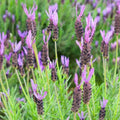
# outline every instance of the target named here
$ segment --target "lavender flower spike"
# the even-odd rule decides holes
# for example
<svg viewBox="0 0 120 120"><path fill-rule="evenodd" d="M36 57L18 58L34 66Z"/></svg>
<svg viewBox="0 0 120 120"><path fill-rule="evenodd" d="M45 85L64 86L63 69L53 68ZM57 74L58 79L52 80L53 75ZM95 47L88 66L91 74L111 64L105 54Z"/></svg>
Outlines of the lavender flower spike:
<svg viewBox="0 0 120 120"><path fill-rule="evenodd" d="M22 61L21 57L19 53L18 62L19 66L23 66L23 59Z"/></svg>
<svg viewBox="0 0 120 120"><path fill-rule="evenodd" d="M35 19L35 12L37 9L37 5L35 3L32 8L31 10L30 8L29 12L26 7L26 4L23 4L23 9L28 18L34 21Z"/></svg>
<svg viewBox="0 0 120 120"><path fill-rule="evenodd" d="M108 101L109 100L105 100L103 97L103 101L99 102L101 103L101 108L105 108Z"/></svg>
<svg viewBox="0 0 120 120"><path fill-rule="evenodd" d="M0 42L3 43L4 43L7 37L8 36L3 33L5 32L2 32L2 35L0 32Z"/></svg>
<svg viewBox="0 0 120 120"><path fill-rule="evenodd" d="M31 78L31 84L33 92L36 93L37 91L37 84L34 84L34 82Z"/></svg>
<svg viewBox="0 0 120 120"><path fill-rule="evenodd" d="M41 94L38 93L36 94L36 93L34 93L35 96L38 100L41 100L44 99L46 96L47 95L47 92L45 90L44 95L42 91ZM43 95L42 94L43 94Z"/></svg>
<svg viewBox="0 0 120 120"><path fill-rule="evenodd" d="M17 42L13 43L10 41L9 41L11 45L13 50L15 53L21 49L21 40L17 45Z"/></svg>
<svg viewBox="0 0 120 120"><path fill-rule="evenodd" d="M1 55L3 55L4 51L4 43L1 43L0 54Z"/></svg>
<svg viewBox="0 0 120 120"><path fill-rule="evenodd" d="M7 55L6 53L5 57L7 62L9 62L12 54L11 52Z"/></svg>
<svg viewBox="0 0 120 120"><path fill-rule="evenodd" d="M58 24L58 13L55 11L53 14L53 22L54 26L57 26Z"/></svg>
<svg viewBox="0 0 120 120"><path fill-rule="evenodd" d="M22 39L26 37L27 33L27 31L22 32L19 30L18 29L18 34Z"/></svg>
<svg viewBox="0 0 120 120"><path fill-rule="evenodd" d="M82 52L83 46L83 37L81 37L81 45L80 43L77 39L76 42L76 43Z"/></svg>
<svg viewBox="0 0 120 120"><path fill-rule="evenodd" d="M81 120L85 120L85 119L87 115L87 113L84 117L84 113L85 112L81 111L81 115L79 112L78 115L80 119Z"/></svg>
<svg viewBox="0 0 120 120"><path fill-rule="evenodd" d="M81 11L78 17L77 14L77 3L76 5L76 12L77 20L79 20L80 21L85 9L85 5L82 5L81 7Z"/></svg>

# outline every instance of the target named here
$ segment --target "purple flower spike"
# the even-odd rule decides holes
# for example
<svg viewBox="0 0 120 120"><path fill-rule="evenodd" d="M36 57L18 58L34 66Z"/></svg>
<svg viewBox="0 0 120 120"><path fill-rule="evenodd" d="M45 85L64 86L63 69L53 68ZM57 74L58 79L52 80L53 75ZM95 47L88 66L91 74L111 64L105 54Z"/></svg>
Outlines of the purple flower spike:
<svg viewBox="0 0 120 120"><path fill-rule="evenodd" d="M6 60L9 62L12 54L11 52L7 55L5 55Z"/></svg>
<svg viewBox="0 0 120 120"><path fill-rule="evenodd" d="M75 73L74 82L77 88L79 88L83 82L83 79L79 85L78 83L78 77L77 73Z"/></svg>
<svg viewBox="0 0 120 120"><path fill-rule="evenodd" d="M76 42L76 43L82 52L83 44L83 37L81 37L81 45L77 39Z"/></svg>
<svg viewBox="0 0 120 120"><path fill-rule="evenodd" d="M24 31L23 33L19 30L18 29L18 34L21 38L25 38L27 34L27 31Z"/></svg>
<svg viewBox="0 0 120 120"><path fill-rule="evenodd" d="M91 69L89 73L88 78L86 78L86 66L85 66L83 71L82 74L82 80L86 82L84 83L88 83L90 80L94 72L94 68Z"/></svg>
<svg viewBox="0 0 120 120"><path fill-rule="evenodd" d="M49 41L51 36L51 32L49 32L49 35L46 42L45 37L45 30L41 31L43 32L43 39L44 43L48 43L48 41Z"/></svg>
<svg viewBox="0 0 120 120"><path fill-rule="evenodd" d="M1 55L3 55L4 51L4 43L1 43L0 54Z"/></svg>
<svg viewBox="0 0 120 120"><path fill-rule="evenodd" d="M120 14L120 4L117 4L118 7L117 14Z"/></svg>
<svg viewBox="0 0 120 120"><path fill-rule="evenodd" d="M14 52L16 52L20 50L21 48L21 40L17 45L17 42L13 43L10 41L10 43L12 47Z"/></svg>
<svg viewBox="0 0 120 120"><path fill-rule="evenodd" d="M49 6L49 14L46 10L46 13L50 20L53 21L53 14L56 10L57 12L58 6L56 3L55 5Z"/></svg>
<svg viewBox="0 0 120 120"><path fill-rule="evenodd" d="M69 58L65 57L66 56L61 56L61 60L62 64L63 65L67 67L69 66Z"/></svg>
<svg viewBox="0 0 120 120"><path fill-rule="evenodd" d="M62 54L61 58L61 62L63 66L65 62L64 61L64 56Z"/></svg>
<svg viewBox="0 0 120 120"><path fill-rule="evenodd" d="M103 97L103 101L99 102L101 103L101 107L104 108L105 108L108 101L109 100L105 100Z"/></svg>
<svg viewBox="0 0 120 120"><path fill-rule="evenodd" d="M35 3L32 8L31 10L30 8L29 12L26 7L26 4L21 5L23 6L23 9L28 18L34 21L35 19L35 12L37 9L37 5Z"/></svg>
<svg viewBox="0 0 120 120"><path fill-rule="evenodd" d="M33 92L36 93L37 91L37 84L34 84L34 82L31 78L31 83Z"/></svg>
<svg viewBox="0 0 120 120"><path fill-rule="evenodd" d="M50 62L49 67L50 69L55 68L56 64L56 61L53 60L53 62Z"/></svg>
<svg viewBox="0 0 120 120"><path fill-rule="evenodd" d="M33 44L34 44L35 41L36 40L32 41L32 36L31 29L28 33L28 34L26 38L26 43L29 49L30 48L31 49Z"/></svg>
<svg viewBox="0 0 120 120"><path fill-rule="evenodd" d="M76 12L77 20L79 20L80 21L85 9L85 5L82 5L81 7L81 11L78 17L77 14L77 3L76 5Z"/></svg>
<svg viewBox="0 0 120 120"><path fill-rule="evenodd" d="M53 22L54 26L57 26L58 24L58 13L55 11L53 14Z"/></svg>
<svg viewBox="0 0 120 120"><path fill-rule="evenodd" d="M41 94L37 93L34 93L35 97L39 100L41 100L45 98L47 94L47 92L45 90L43 97L41 92Z"/></svg>
<svg viewBox="0 0 120 120"><path fill-rule="evenodd" d="M12 22L14 25L15 21L15 15L12 15Z"/></svg>
<svg viewBox="0 0 120 120"><path fill-rule="evenodd" d="M19 66L23 66L23 59L22 61L21 57L19 53L18 62Z"/></svg>
<svg viewBox="0 0 120 120"><path fill-rule="evenodd" d="M2 32L2 35L0 32L0 42L3 43L4 43L7 37L8 36L3 33L5 32Z"/></svg>
<svg viewBox="0 0 120 120"><path fill-rule="evenodd" d="M111 39L113 32L114 31L111 31L107 32L106 37L105 35L105 31L100 30L100 32L104 42L107 44L108 44Z"/></svg>
<svg viewBox="0 0 120 120"><path fill-rule="evenodd" d="M80 119L81 120L85 119L87 115L87 113L84 117L84 113L85 112L81 111L81 115L79 112L78 115Z"/></svg>

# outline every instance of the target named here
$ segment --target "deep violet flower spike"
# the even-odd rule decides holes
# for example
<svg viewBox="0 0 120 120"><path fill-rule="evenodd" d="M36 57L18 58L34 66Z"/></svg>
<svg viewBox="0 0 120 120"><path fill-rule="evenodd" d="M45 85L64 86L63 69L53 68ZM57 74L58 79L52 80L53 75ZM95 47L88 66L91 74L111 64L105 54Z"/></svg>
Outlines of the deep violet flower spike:
<svg viewBox="0 0 120 120"><path fill-rule="evenodd" d="M27 31L22 32L19 30L18 29L18 34L21 38L25 38L27 34Z"/></svg>
<svg viewBox="0 0 120 120"><path fill-rule="evenodd" d="M108 101L109 100L105 100L103 97L103 101L99 102L101 103L101 108L105 108Z"/></svg>
<svg viewBox="0 0 120 120"><path fill-rule="evenodd" d="M37 92L37 84L34 84L34 82L31 78L31 83L32 89L34 93Z"/></svg>
<svg viewBox="0 0 120 120"><path fill-rule="evenodd" d="M26 4L21 5L23 6L23 9L28 18L34 21L35 19L35 12L37 9L37 5L35 3L32 8L28 11L26 7Z"/></svg>
<svg viewBox="0 0 120 120"><path fill-rule="evenodd" d="M80 119L80 120L84 120L86 118L87 114L84 116L84 112L82 110L80 115L80 113L78 113L78 115Z"/></svg>

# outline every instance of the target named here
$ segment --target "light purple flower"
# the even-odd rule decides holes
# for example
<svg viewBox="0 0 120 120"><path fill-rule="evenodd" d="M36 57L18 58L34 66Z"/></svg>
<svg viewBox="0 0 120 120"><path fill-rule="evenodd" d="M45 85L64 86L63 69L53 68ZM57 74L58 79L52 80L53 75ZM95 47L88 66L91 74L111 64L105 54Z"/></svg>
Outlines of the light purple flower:
<svg viewBox="0 0 120 120"><path fill-rule="evenodd" d="M77 58L76 61L77 65L81 68L80 62Z"/></svg>
<svg viewBox="0 0 120 120"><path fill-rule="evenodd" d="M50 62L49 67L49 69L55 68L56 64L56 61L53 60L53 62Z"/></svg>
<svg viewBox="0 0 120 120"><path fill-rule="evenodd" d="M44 95L43 92L42 92L43 90L41 91L41 94L38 93L34 93L35 96L38 100L41 100L44 99L46 96L47 95L47 92L45 90ZM43 95L42 94L43 94Z"/></svg>
<svg viewBox="0 0 120 120"><path fill-rule="evenodd" d="M78 115L80 119L81 120L85 119L87 115L87 113L84 117L84 113L85 112L81 111L81 115L79 112Z"/></svg>
<svg viewBox="0 0 120 120"><path fill-rule="evenodd" d="M7 77L9 74L9 70L10 72L9 68L6 73Z"/></svg>
<svg viewBox="0 0 120 120"><path fill-rule="evenodd" d="M82 52L83 46L83 37L81 37L81 45L80 43L77 39L76 42L76 43Z"/></svg>
<svg viewBox="0 0 120 120"><path fill-rule="evenodd" d="M16 52L20 50L21 48L21 40L18 44L17 42L13 43L10 41L9 41L14 52Z"/></svg>
<svg viewBox="0 0 120 120"><path fill-rule="evenodd" d="M53 13L57 11L58 7L57 3L54 5L49 6L49 14L46 10L46 13L50 20L53 21Z"/></svg>
<svg viewBox="0 0 120 120"><path fill-rule="evenodd" d="M78 77L77 73L75 73L74 82L77 88L81 88L80 87L83 82L83 79L79 85L78 83Z"/></svg>
<svg viewBox="0 0 120 120"><path fill-rule="evenodd" d="M28 48L32 48L32 45L36 42L34 41L36 40L32 41L32 34L30 29L26 38L26 43L28 47Z"/></svg>
<svg viewBox="0 0 120 120"><path fill-rule="evenodd" d="M88 78L86 78L86 66L85 66L83 71L82 74L82 80L86 82L84 83L88 83L90 80L94 72L94 68L91 69L89 73Z"/></svg>
<svg viewBox="0 0 120 120"><path fill-rule="evenodd" d="M27 4L23 4L22 6L24 11L28 18L32 20L33 22L35 19L35 12L37 9L37 5L35 4L34 3L32 9L29 9L29 11L27 10L26 5Z"/></svg>
<svg viewBox="0 0 120 120"><path fill-rule="evenodd" d="M107 44L108 44L111 39L111 37L113 33L113 31L108 31L105 37L105 31L100 30L100 32L104 42Z"/></svg>
<svg viewBox="0 0 120 120"><path fill-rule="evenodd" d="M5 13L3 16L3 21L6 22L7 15Z"/></svg>
<svg viewBox="0 0 120 120"><path fill-rule="evenodd" d="M108 101L109 100L105 100L103 97L103 101L100 101L102 109L103 108L105 108Z"/></svg>
<svg viewBox="0 0 120 120"><path fill-rule="evenodd" d="M54 26L57 26L58 24L58 13L55 11L53 14L53 22Z"/></svg>
<svg viewBox="0 0 120 120"><path fill-rule="evenodd" d="M69 117L65 120L69 120L70 118L70 116L67 116Z"/></svg>
<svg viewBox="0 0 120 120"><path fill-rule="evenodd" d="M5 57L8 62L9 62L12 54L11 52L7 55L6 53Z"/></svg>
<svg viewBox="0 0 120 120"><path fill-rule="evenodd" d="M23 66L23 61L19 53L18 62L19 66Z"/></svg>
<svg viewBox="0 0 120 120"><path fill-rule="evenodd" d="M24 46L23 49L26 56L27 54L27 50Z"/></svg>
<svg viewBox="0 0 120 120"><path fill-rule="evenodd" d="M27 34L27 31L22 32L19 30L18 29L18 34L21 38L25 38Z"/></svg>
<svg viewBox="0 0 120 120"><path fill-rule="evenodd" d="M1 43L0 51L0 55L3 55L4 51L4 43Z"/></svg>
<svg viewBox="0 0 120 120"><path fill-rule="evenodd" d="M14 25L15 21L15 15L12 15L12 22Z"/></svg>
<svg viewBox="0 0 120 120"><path fill-rule="evenodd" d="M2 35L0 32L0 42L3 43L4 43L7 37L8 36L3 33L5 32L2 32Z"/></svg>
<svg viewBox="0 0 120 120"><path fill-rule="evenodd" d="M51 32L49 32L49 35L46 42L45 37L46 39L45 34L45 30L41 31L43 32L43 40L46 45L50 39L51 35Z"/></svg>
<svg viewBox="0 0 120 120"><path fill-rule="evenodd" d="M16 98L16 101L20 102L24 102L25 104L25 99L23 98Z"/></svg>
<svg viewBox="0 0 120 120"><path fill-rule="evenodd" d="M7 98L8 95L9 97L10 92L8 88L7 95L5 94L7 93L2 92L3 95Z"/></svg>
<svg viewBox="0 0 120 120"><path fill-rule="evenodd" d="M31 84L33 92L36 93L37 91L37 84L34 84L34 82L31 78Z"/></svg>
<svg viewBox="0 0 120 120"><path fill-rule="evenodd" d="M85 9L85 5L82 5L81 7L81 11L78 17L77 14L77 3L76 6L76 12L77 20L80 21Z"/></svg>
<svg viewBox="0 0 120 120"><path fill-rule="evenodd" d="M66 66L67 68L69 65L69 58L66 57L62 55L61 58L62 65Z"/></svg>

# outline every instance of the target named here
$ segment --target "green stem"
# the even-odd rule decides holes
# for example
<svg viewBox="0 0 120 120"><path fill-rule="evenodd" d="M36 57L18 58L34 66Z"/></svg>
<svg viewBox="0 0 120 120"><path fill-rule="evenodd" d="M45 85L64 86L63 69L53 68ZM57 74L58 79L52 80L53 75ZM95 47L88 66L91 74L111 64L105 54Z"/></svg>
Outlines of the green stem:
<svg viewBox="0 0 120 120"><path fill-rule="evenodd" d="M61 117L61 120L63 120L63 118L61 110L59 101L57 92L55 82L54 84L55 92L57 100L59 112Z"/></svg>
<svg viewBox="0 0 120 120"><path fill-rule="evenodd" d="M36 81L33 69L32 70L31 68L32 72L34 83L36 83Z"/></svg>
<svg viewBox="0 0 120 120"><path fill-rule="evenodd" d="M104 65L104 76L105 88L105 99L106 97L107 88L106 83L106 60L105 58Z"/></svg>
<svg viewBox="0 0 120 120"><path fill-rule="evenodd" d="M6 75L4 68L3 66L3 69L2 67L3 71L6 83L7 87L7 91L9 88L8 81Z"/></svg>
<svg viewBox="0 0 120 120"><path fill-rule="evenodd" d="M113 82L113 86L114 86L116 78L117 65L117 61L118 53L118 36L117 34L117 39L116 52L116 57L115 66L114 75Z"/></svg>
<svg viewBox="0 0 120 120"><path fill-rule="evenodd" d="M74 113L74 120L76 120L76 113Z"/></svg>
<svg viewBox="0 0 120 120"><path fill-rule="evenodd" d="M88 113L89 119L90 120L91 120L90 109L89 108L89 104L87 104Z"/></svg>
<svg viewBox="0 0 120 120"><path fill-rule="evenodd" d="M49 97L50 99L50 88L49 79L47 71L47 66L45 66L45 71L47 79L48 89Z"/></svg>
<svg viewBox="0 0 120 120"><path fill-rule="evenodd" d="M57 69L59 69L58 61L57 50L57 44L55 40L55 54L57 65Z"/></svg>
<svg viewBox="0 0 120 120"><path fill-rule="evenodd" d="M29 69L27 72L27 91L29 95Z"/></svg>
<svg viewBox="0 0 120 120"><path fill-rule="evenodd" d="M26 94L22 84L18 73L17 70L18 69L15 69L17 76L18 79L23 92L30 105L31 105L31 104Z"/></svg>

